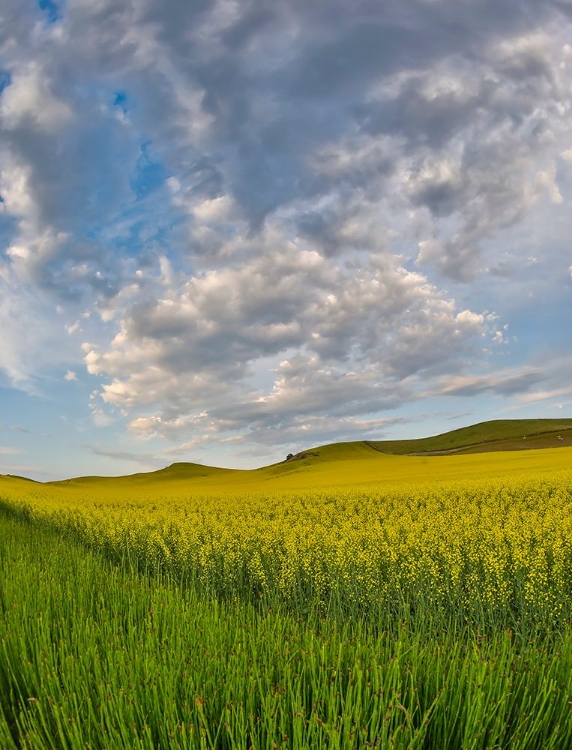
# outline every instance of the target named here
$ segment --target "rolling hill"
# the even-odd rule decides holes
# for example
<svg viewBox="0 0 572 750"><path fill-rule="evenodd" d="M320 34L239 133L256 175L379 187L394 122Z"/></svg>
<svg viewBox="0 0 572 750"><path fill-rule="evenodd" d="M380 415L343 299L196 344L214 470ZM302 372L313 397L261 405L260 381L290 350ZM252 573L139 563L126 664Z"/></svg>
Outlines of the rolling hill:
<svg viewBox="0 0 572 750"><path fill-rule="evenodd" d="M545 471L572 467L572 419L538 419L534 420L500 420L481 423L428 438L386 441L358 441L329 444L305 450L279 463L251 470L224 469L194 463L178 462L159 470L117 477L80 477L45 484L55 488L82 493L152 494L165 497L188 490L197 493L257 492L270 490L307 489L332 486L365 485L409 482L442 481L517 473L530 470ZM2 484L7 487L30 482L26 478L2 476Z"/></svg>
<svg viewBox="0 0 572 750"><path fill-rule="evenodd" d="M532 420L496 420L481 423L447 432L436 436L420 439L389 441L367 441L367 444L381 452L400 455L441 455L449 453L468 453L515 450L572 446L572 419L534 419Z"/></svg>

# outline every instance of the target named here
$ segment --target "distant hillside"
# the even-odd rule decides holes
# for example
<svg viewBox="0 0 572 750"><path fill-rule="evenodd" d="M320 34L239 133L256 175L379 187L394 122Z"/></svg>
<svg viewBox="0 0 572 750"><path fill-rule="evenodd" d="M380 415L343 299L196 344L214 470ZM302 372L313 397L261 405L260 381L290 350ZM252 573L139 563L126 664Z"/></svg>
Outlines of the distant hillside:
<svg viewBox="0 0 572 750"><path fill-rule="evenodd" d="M502 473L534 468L542 471L552 465L570 466L569 451L550 451L544 454L536 449L572 448L572 419L538 419L534 420L495 420L466 427L428 438L390 441L356 441L330 444L307 449L275 464L251 470L226 469L185 462L175 463L160 470L117 477L79 477L45 484L69 491L100 493L105 496L115 493L176 494L182 491L205 492L261 491L292 487L306 488L395 481L402 482L414 476L430 480L434 477L449 478ZM22 478L3 476L0 487L30 484ZM431 461L432 456L458 456L457 460ZM488 457L464 455L484 453L492 454Z"/></svg>
<svg viewBox="0 0 572 750"><path fill-rule="evenodd" d="M479 452L524 450L572 446L572 419L535 419L533 420L497 420L480 423L431 437L419 439L390 441L365 441L373 448L384 453L400 455L442 455L452 453L475 453Z"/></svg>
<svg viewBox="0 0 572 750"><path fill-rule="evenodd" d="M144 472L118 477L107 477L89 476L51 482L48 484L78 486L111 483L115 486L122 481L130 485L160 482L172 482L202 479L219 479L229 475L233 475L241 471L236 470L213 467L200 464L184 462L177 462L162 469L150 472Z"/></svg>

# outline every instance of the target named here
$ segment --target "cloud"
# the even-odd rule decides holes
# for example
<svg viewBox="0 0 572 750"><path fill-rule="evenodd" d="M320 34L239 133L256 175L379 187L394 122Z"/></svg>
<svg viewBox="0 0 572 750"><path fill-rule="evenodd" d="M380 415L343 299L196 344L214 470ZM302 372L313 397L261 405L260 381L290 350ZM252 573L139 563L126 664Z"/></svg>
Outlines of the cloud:
<svg viewBox="0 0 572 750"><path fill-rule="evenodd" d="M29 430L18 425L11 425L9 429L27 434L34 434Z"/></svg>
<svg viewBox="0 0 572 750"><path fill-rule="evenodd" d="M1 446L0 447L0 455L15 455L22 452L11 447Z"/></svg>
<svg viewBox="0 0 572 750"><path fill-rule="evenodd" d="M77 377L76 373L70 370L68 370L65 374L63 379L69 382L73 381L77 381Z"/></svg>
<svg viewBox="0 0 572 750"><path fill-rule="evenodd" d="M270 234L268 249L237 268L229 267L188 279L158 275L158 297L129 307L120 322L120 331L107 349L85 344L85 360L90 374L112 378L102 389L103 401L131 414L143 413L131 420L131 430L138 435L160 435L170 438L192 431L209 429L221 435L233 430L248 430L250 438L264 440L264 432L294 429L300 420L334 415L343 427L343 418L399 407L416 393L415 379L456 368L462 352L467 358L479 353L487 325L483 314L458 309L420 274L408 271L390 256L373 256L367 268L345 270L330 258L294 247ZM259 362L278 359L270 370L274 382L268 391L255 384Z"/></svg>
<svg viewBox="0 0 572 750"><path fill-rule="evenodd" d="M547 373L537 368L529 366L496 372L494 374L468 375L449 378L445 381L438 392L444 395L459 396L471 396L488 391L501 396L510 396L526 392L547 378ZM527 400L529 396L520 396L521 400Z"/></svg>
<svg viewBox="0 0 572 750"><path fill-rule="evenodd" d="M568 395L572 393L572 387L564 387L562 388L558 388L542 391L536 391L523 395L520 399L521 403L528 404L560 397L564 395Z"/></svg>
<svg viewBox="0 0 572 750"><path fill-rule="evenodd" d="M515 231L526 223L540 235L547 215L562 217L571 191L569 171L572 64L569 10L560 2L413 0L407 4L274 2L216 0L151 2L74 2L49 15L10 0L0 9L0 136L1 326L7 331L0 366L13 384L24 388L69 366L67 381L82 367L77 345L82 336L86 369L98 385L91 409L96 424L127 423L135 435L182 439L265 441L384 430L383 414L434 394L473 396L487 392L507 397L533 389L543 379L535 365L499 371L492 344L503 330L506 299L525 298L531 280L561 268L568 227L558 229L560 242L544 243L534 273L526 265L532 249ZM497 324L489 315L503 307Z"/></svg>
<svg viewBox="0 0 572 750"><path fill-rule="evenodd" d="M50 90L45 77L37 63L32 62L16 72L3 93L0 103L0 121L5 129L13 130L25 123L44 132L56 131L63 127L72 117L71 109L67 104L56 98Z"/></svg>
<svg viewBox="0 0 572 750"><path fill-rule="evenodd" d="M164 465L164 461L159 458L154 454L148 453L138 453L121 450L103 448L95 446L86 445L82 447L91 454L122 461L126 461L141 464L149 470L152 468L159 468Z"/></svg>
<svg viewBox="0 0 572 750"><path fill-rule="evenodd" d="M299 416L296 420L279 431L265 430L263 439L256 440L256 434L236 434L229 437L223 437L215 430L208 430L183 443L166 449L161 454L165 456L185 456L192 455L200 450L207 450L214 444L221 447L232 447L238 457L261 457L275 454L277 447L289 446L294 450L308 448L314 445L347 440L383 439L392 426L406 424L415 421L401 417L392 418L362 419L351 417L341 418L310 415L306 417Z"/></svg>
<svg viewBox="0 0 572 750"><path fill-rule="evenodd" d="M0 371L6 375L12 385L30 393L37 393L42 390L38 374L43 373L51 373L65 362L69 362L74 356L73 349L62 342L58 321L54 316L48 301L35 294L33 289L19 280L10 272L3 277L0 273L0 328L2 332L2 347L0 347Z"/></svg>
<svg viewBox="0 0 572 750"><path fill-rule="evenodd" d="M426 211L428 236L422 238L418 260L419 265L434 264L444 276L466 281L486 271L483 243L496 232L515 223L545 194L556 203L562 200L555 178L556 145L568 130L566 113L570 106L568 75L562 75L563 47L554 43L553 35L538 32L513 36L502 40L491 38L472 60L458 53L442 57L436 65L417 70L400 71L392 79L382 78L369 99L359 110L367 140L378 136L400 134L402 159L394 158L394 172L391 183L408 205ZM355 149L359 155L364 136L358 135Z"/></svg>

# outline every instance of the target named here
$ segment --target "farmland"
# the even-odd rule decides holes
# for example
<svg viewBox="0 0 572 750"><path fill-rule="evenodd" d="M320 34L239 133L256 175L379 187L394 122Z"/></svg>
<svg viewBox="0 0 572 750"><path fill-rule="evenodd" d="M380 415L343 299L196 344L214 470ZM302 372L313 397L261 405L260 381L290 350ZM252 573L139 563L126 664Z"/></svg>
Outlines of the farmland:
<svg viewBox="0 0 572 750"><path fill-rule="evenodd" d="M572 449L567 447L443 456L390 455L362 442L319 447L300 458L255 471L231 471L180 463L156 473L113 479L91 477L43 485L12 477L0 478L0 560L3 570L0 604L1 747L10 748L182 748L353 747L566 748L572 728Z"/></svg>

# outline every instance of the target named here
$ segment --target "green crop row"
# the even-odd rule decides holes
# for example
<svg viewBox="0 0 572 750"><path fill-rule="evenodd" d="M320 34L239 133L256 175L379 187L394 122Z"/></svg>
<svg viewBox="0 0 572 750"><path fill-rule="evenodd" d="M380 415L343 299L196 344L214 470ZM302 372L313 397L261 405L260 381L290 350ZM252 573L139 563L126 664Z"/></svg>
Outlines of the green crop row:
<svg viewBox="0 0 572 750"><path fill-rule="evenodd" d="M559 474L379 489L320 488L310 492L191 495L183 487L169 496L111 493L30 485L25 494L4 493L1 502L4 511L33 524L58 530L72 540L114 561L127 560L139 572L165 572L199 591L209 591L223 598L285 606L302 615L314 606L352 618L374 620L388 615L482 627L524 629L565 627L572 617L572 492L569 472Z"/></svg>
<svg viewBox="0 0 572 750"><path fill-rule="evenodd" d="M55 534L1 517L0 530L0 747L10 750L97 750L185 748L260 750L271 748L456 748L470 750L480 748L568 748L572 729L572 637L568 631L536 642L502 631L485 638L470 630L439 633L388 620L374 627L311 611L303 619L283 611L264 611L243 602L225 602L179 585L159 574L140 575L125 565L115 565Z"/></svg>

